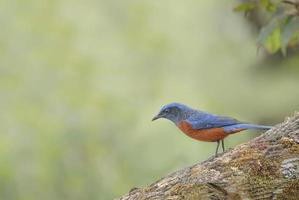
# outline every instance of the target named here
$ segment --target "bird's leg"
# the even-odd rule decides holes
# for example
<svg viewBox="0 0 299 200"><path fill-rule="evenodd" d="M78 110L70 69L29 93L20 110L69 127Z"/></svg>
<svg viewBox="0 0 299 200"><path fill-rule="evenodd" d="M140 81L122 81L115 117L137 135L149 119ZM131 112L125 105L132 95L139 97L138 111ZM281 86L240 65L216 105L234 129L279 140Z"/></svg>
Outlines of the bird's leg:
<svg viewBox="0 0 299 200"><path fill-rule="evenodd" d="M218 139L217 141L217 145L216 149L215 156L217 156L219 145L220 145L220 141Z"/></svg>
<svg viewBox="0 0 299 200"><path fill-rule="evenodd" d="M224 139L222 139L221 141L222 145L222 149L224 153L225 150L224 143Z"/></svg>

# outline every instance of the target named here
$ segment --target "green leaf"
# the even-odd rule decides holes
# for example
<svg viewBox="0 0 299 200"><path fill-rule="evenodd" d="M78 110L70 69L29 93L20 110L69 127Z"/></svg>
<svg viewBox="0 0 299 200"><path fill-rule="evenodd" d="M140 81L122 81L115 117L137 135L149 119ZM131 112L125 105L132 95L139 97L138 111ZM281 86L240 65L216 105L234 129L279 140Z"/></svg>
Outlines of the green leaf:
<svg viewBox="0 0 299 200"><path fill-rule="evenodd" d="M295 33L299 31L299 17L297 16L298 17L293 17L289 20L288 20L287 24L283 27L282 28L281 45L281 50L284 56L287 54L287 48L290 41L293 37L295 34ZM297 40L298 40L298 37L294 38Z"/></svg>
<svg viewBox="0 0 299 200"><path fill-rule="evenodd" d="M276 19L272 19L269 23L262 28L259 34L257 41L257 43L262 44L266 41L266 40L273 32L279 25L278 20Z"/></svg>
<svg viewBox="0 0 299 200"><path fill-rule="evenodd" d="M276 52L280 49L281 45L280 39L281 33L280 29L279 27L275 29L272 34L268 37L264 43L264 47L271 53L275 53Z"/></svg>
<svg viewBox="0 0 299 200"><path fill-rule="evenodd" d="M260 0L260 2L261 6L265 8L268 12L272 12L276 11L277 7L276 5L269 0Z"/></svg>
<svg viewBox="0 0 299 200"><path fill-rule="evenodd" d="M258 44L263 46L271 53L275 53L280 47L281 46L280 41L280 27L282 23L285 19L286 18L284 15L281 15L274 17L267 25L262 28L258 37L257 42Z"/></svg>
<svg viewBox="0 0 299 200"><path fill-rule="evenodd" d="M241 12L246 12L251 10L255 8L256 7L256 3L252 2L245 2L240 4L234 8L234 11Z"/></svg>
<svg viewBox="0 0 299 200"><path fill-rule="evenodd" d="M269 0L260 0L260 4L264 7L265 7L269 4Z"/></svg>

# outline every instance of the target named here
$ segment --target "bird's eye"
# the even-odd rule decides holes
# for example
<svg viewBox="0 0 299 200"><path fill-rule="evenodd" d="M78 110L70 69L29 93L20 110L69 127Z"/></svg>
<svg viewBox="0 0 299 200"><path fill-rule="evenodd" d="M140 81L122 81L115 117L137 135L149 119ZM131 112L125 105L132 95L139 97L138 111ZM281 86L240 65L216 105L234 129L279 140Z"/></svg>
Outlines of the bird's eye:
<svg viewBox="0 0 299 200"><path fill-rule="evenodd" d="M170 109L164 109L166 110L163 112L168 113L170 112Z"/></svg>

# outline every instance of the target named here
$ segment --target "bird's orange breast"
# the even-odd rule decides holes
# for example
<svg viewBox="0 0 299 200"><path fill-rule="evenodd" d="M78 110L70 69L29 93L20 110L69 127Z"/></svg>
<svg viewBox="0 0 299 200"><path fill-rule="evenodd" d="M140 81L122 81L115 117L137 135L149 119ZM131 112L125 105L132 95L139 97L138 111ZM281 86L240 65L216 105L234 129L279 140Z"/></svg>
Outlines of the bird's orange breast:
<svg viewBox="0 0 299 200"><path fill-rule="evenodd" d="M192 138L198 140L202 141L213 142L224 139L225 137L229 135L230 134L225 133L223 128L214 128L206 129L196 130L192 128L192 125L185 121L183 121L178 124L178 128L187 135Z"/></svg>

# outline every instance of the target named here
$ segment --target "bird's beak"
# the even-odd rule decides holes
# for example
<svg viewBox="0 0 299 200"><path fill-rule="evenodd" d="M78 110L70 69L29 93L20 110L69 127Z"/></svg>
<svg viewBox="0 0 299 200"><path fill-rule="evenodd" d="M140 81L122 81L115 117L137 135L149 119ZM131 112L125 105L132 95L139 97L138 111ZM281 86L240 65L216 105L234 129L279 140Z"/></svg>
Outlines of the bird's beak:
<svg viewBox="0 0 299 200"><path fill-rule="evenodd" d="M154 121L162 117L158 114L152 118L152 121Z"/></svg>

